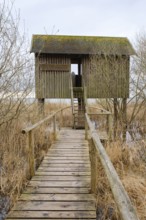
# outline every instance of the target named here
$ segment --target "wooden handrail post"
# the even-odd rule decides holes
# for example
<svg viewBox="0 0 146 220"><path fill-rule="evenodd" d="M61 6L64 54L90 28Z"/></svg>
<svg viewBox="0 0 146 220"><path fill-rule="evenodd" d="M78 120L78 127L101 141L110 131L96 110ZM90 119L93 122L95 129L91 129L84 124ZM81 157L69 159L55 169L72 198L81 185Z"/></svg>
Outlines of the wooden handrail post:
<svg viewBox="0 0 146 220"><path fill-rule="evenodd" d="M94 143L92 137L89 142L90 148L90 152L91 168L91 192L96 194L97 184L97 154Z"/></svg>
<svg viewBox="0 0 146 220"><path fill-rule="evenodd" d="M85 109L86 111L87 103L87 88L88 87L84 86L84 97Z"/></svg>
<svg viewBox="0 0 146 220"><path fill-rule="evenodd" d="M63 127L63 110L61 110L61 127Z"/></svg>
<svg viewBox="0 0 146 220"><path fill-rule="evenodd" d="M113 121L112 114L108 114L110 115L107 115L108 125L108 138L110 142L113 138Z"/></svg>
<svg viewBox="0 0 146 220"><path fill-rule="evenodd" d="M85 140L88 140L88 125L85 117Z"/></svg>
<svg viewBox="0 0 146 220"><path fill-rule="evenodd" d="M57 135L56 128L56 115L54 115L53 118L53 128L54 138L55 140Z"/></svg>
<svg viewBox="0 0 146 220"><path fill-rule="evenodd" d="M27 145L28 143L29 158L29 170L30 180L35 174L35 165L34 150L34 135L32 130L31 130L27 133L28 137L27 139L28 141Z"/></svg>

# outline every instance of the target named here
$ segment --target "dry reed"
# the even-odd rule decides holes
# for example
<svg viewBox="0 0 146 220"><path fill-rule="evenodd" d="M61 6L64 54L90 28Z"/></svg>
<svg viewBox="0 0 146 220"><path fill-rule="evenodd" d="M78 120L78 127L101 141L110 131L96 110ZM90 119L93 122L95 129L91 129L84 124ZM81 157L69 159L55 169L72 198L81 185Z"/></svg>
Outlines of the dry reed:
<svg viewBox="0 0 146 220"><path fill-rule="evenodd" d="M140 146L141 148L137 145L130 147L118 141L119 142L112 143L105 148L116 170L119 175L126 190L133 204L136 208L140 219L145 220L146 218L146 162L144 158L146 158L146 143ZM106 219L119 220L120 218L117 208L112 195L111 190L109 186L108 181L104 173L104 171L99 160L98 161L98 169L97 200L97 215L101 216L97 219L102 219L102 220ZM143 154L140 153L143 152Z"/></svg>

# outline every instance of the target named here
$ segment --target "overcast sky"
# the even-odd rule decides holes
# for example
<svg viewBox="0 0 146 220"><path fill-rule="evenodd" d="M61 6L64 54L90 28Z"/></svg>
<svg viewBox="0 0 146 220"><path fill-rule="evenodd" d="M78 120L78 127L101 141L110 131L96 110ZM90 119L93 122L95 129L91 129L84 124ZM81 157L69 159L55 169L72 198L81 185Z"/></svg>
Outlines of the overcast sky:
<svg viewBox="0 0 146 220"><path fill-rule="evenodd" d="M30 39L33 34L48 34L71 35L78 35L113 36L117 36L128 37L132 41L133 41L137 33L142 32L146 30L146 0L15 0L15 8L20 9L21 19L25 23L25 27L28 32Z"/></svg>

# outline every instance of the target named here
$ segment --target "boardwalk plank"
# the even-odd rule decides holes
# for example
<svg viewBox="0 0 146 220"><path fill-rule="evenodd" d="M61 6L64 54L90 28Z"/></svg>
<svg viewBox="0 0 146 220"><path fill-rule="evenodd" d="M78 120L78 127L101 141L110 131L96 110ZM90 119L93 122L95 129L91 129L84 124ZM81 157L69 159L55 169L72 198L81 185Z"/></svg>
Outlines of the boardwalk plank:
<svg viewBox="0 0 146 220"><path fill-rule="evenodd" d="M78 158L78 160L70 159L66 160L56 159L44 159L42 164L49 164L47 163L52 164L90 164L88 159L86 160L87 159L82 160L84 159L79 160Z"/></svg>
<svg viewBox="0 0 146 220"><path fill-rule="evenodd" d="M54 160L54 159L67 161L68 160L87 160L88 162L89 158L89 155L84 155L86 156L80 155L82 156L63 156L65 155L60 156L54 155L55 156L47 155L44 157L44 160L50 160L50 159Z"/></svg>
<svg viewBox="0 0 146 220"><path fill-rule="evenodd" d="M69 167L74 168L72 167L77 168L90 168L90 164L86 164L82 163L83 164L79 163L80 164L76 163L73 164L71 163L65 164L67 163L62 163L61 166L63 168L67 166L69 169ZM58 163L49 163L43 162L41 165L42 168L47 167L52 167L50 168L56 167L60 167L60 164Z"/></svg>
<svg viewBox="0 0 146 220"><path fill-rule="evenodd" d="M36 211L15 211L14 213L13 211L11 217L16 218L26 218L30 219L31 217L35 218L39 218L43 219L44 217L49 219L51 218L56 219L56 218L63 219L87 219L89 220L91 217L91 219L95 219L96 218L95 213L95 211L73 211L75 212L69 211L54 211L56 212L50 211L51 212L43 211L42 212Z"/></svg>
<svg viewBox="0 0 146 220"><path fill-rule="evenodd" d="M47 211L51 210L51 211L55 210L54 211L60 210L64 211L68 210L73 211L80 210L80 211L84 210L91 211L95 211L95 205L94 201L84 201L80 202L76 201L70 202L60 202L52 201L54 202L42 201L18 201L16 205L14 206L13 210L20 210L25 211L23 210L30 211L38 211L38 210L42 211L46 210Z"/></svg>
<svg viewBox="0 0 146 220"><path fill-rule="evenodd" d="M53 181L31 181L29 184L29 186L33 186L48 187L90 187L90 181L78 181L80 180L76 181L55 181L51 180Z"/></svg>
<svg viewBox="0 0 146 220"><path fill-rule="evenodd" d="M38 180L43 181L47 181L45 180L50 181L54 180L57 181L86 181L86 180L90 181L90 176L83 176L79 175L69 176L46 176L42 175L40 176L34 176L32 179L32 181Z"/></svg>
<svg viewBox="0 0 146 220"><path fill-rule="evenodd" d="M37 201L70 201L68 202L73 201L94 201L94 199L95 199L93 195L89 194L88 195L84 194L56 194L52 193L54 194L44 194L46 195L40 194L22 194L20 197L19 201L26 201L30 200Z"/></svg>
<svg viewBox="0 0 146 220"><path fill-rule="evenodd" d="M42 167L38 168L38 171L43 171L43 172L45 171L50 172L48 171L54 172L52 171L57 171L60 172L58 171L62 172L65 171L63 172L67 171L65 172L78 172L76 171L80 172L78 171L85 172L90 172L90 168L86 167Z"/></svg>
<svg viewBox="0 0 146 220"><path fill-rule="evenodd" d="M61 171L63 172L55 171L56 172L48 171L39 171L39 169L36 173L36 175L41 175L56 176L54 175L65 176L63 175L68 176L75 176L73 175L77 176L75 175L82 176L90 176L91 175L90 171L86 172L88 171L67 171L69 172Z"/></svg>
<svg viewBox="0 0 146 220"><path fill-rule="evenodd" d="M76 193L81 194L86 194L90 193L90 189L89 188L85 188L81 187L79 188L59 187L49 187L51 188L45 187L32 187L28 186L26 190L25 189L24 193L33 194L31 193L46 194L52 193L59 194L70 194L68 193L72 194Z"/></svg>

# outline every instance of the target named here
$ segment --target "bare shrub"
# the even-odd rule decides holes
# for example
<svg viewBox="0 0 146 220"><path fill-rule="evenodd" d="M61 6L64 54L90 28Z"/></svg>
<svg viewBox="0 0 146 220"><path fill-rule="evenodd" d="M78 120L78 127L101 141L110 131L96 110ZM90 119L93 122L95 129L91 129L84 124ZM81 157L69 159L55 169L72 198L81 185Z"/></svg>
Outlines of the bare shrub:
<svg viewBox="0 0 146 220"><path fill-rule="evenodd" d="M3 0L0 4L0 125L11 122L12 120L17 118L21 112L21 111L25 109L24 101L28 94L31 92L33 83L32 76L32 69L33 67L32 60L29 54L28 48L28 42L26 38L25 32L20 33L20 16L13 8L13 4L11 1L7 1Z"/></svg>

